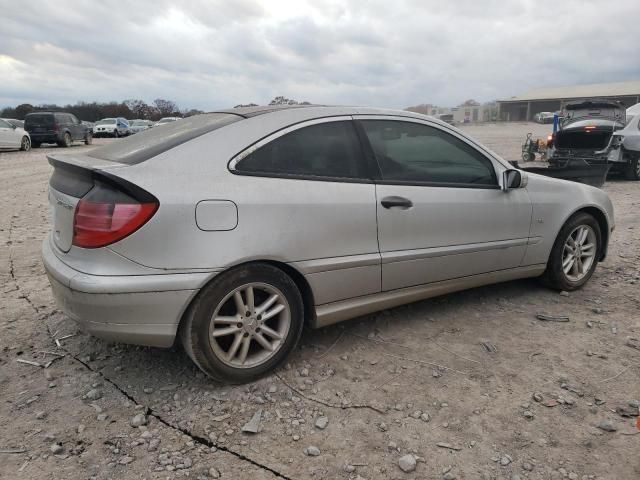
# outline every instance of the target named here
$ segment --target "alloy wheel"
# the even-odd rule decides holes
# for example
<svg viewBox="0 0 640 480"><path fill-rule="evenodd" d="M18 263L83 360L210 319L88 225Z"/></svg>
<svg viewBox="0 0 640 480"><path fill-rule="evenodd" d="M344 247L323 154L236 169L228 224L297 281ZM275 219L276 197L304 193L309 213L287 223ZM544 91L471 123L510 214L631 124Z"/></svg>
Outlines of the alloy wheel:
<svg viewBox="0 0 640 480"><path fill-rule="evenodd" d="M592 227L588 225L580 225L573 230L568 237L563 248L562 259L562 269L567 279L572 282L578 282L584 278L589 272L594 262L595 262L597 245L596 235Z"/></svg>
<svg viewBox="0 0 640 480"><path fill-rule="evenodd" d="M209 328L209 339L213 352L220 361L229 366L237 368L245 368L254 367L267 361L281 348L291 327L291 309L283 293L272 285L261 283L250 283L241 286L226 295L216 308L211 318Z"/></svg>
<svg viewBox="0 0 640 480"><path fill-rule="evenodd" d="M21 150L25 151L29 151L31 147L31 143L28 137L24 136L21 143Z"/></svg>

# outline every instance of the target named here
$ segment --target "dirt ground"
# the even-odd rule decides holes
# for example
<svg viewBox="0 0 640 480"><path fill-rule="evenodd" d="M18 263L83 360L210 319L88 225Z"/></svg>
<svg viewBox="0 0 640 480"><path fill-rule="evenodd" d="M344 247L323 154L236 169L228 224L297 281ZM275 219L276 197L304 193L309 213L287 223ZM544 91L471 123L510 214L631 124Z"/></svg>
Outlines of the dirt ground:
<svg viewBox="0 0 640 480"><path fill-rule="evenodd" d="M640 433L635 424L640 398L640 351L627 345L629 338L640 338L640 183L611 180L604 186L615 204L617 225L608 257L583 290L566 295L543 288L534 280L518 281L466 291L389 310L305 334L302 344L282 370L254 384L231 387L214 383L203 376L181 350L164 350L107 343L83 334L55 308L40 258L41 243L48 230L47 182L51 170L44 156L56 148L0 153L0 293L0 479L216 478L233 479L640 479ZM543 137L551 127L531 124L468 126L466 130L509 160L518 159L526 131ZM569 323L543 322L535 319L538 312L569 316ZM240 430L259 410L261 432L245 434ZM404 473L399 464L412 467L411 459L417 459L415 470ZM74 146L72 152L90 147Z"/></svg>

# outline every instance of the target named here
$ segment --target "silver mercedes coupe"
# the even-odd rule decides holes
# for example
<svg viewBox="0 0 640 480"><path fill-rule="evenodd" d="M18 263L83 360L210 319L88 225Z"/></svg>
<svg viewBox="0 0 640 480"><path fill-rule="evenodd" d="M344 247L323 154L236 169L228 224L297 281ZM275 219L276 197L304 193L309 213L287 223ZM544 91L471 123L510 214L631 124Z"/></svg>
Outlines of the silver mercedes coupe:
<svg viewBox="0 0 640 480"><path fill-rule="evenodd" d="M528 277L541 277L549 287L570 291L585 285L605 255L614 224L612 203L603 191L589 186L531 174L517 169L451 125L416 113L367 108L310 106L306 107L257 107L208 113L163 125L82 154L48 156L53 169L49 191L54 229L43 244L43 259L54 294L61 309L87 332L112 341L169 348L179 340L195 364L214 379L234 383L250 381L276 368L294 350L305 324L316 328L384 309L459 290Z"/></svg>

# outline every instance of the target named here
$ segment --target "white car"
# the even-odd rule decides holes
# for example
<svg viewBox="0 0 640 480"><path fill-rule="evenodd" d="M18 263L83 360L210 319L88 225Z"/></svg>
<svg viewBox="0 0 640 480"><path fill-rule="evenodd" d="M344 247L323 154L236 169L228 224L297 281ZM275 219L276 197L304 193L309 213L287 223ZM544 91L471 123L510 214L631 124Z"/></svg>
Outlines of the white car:
<svg viewBox="0 0 640 480"><path fill-rule="evenodd" d="M0 119L0 149L17 149L27 151L31 149L31 141L29 133L22 128L6 119Z"/></svg>
<svg viewBox="0 0 640 480"><path fill-rule="evenodd" d="M182 119L179 117L162 117L158 122L154 124L154 126L158 126L166 123L170 123Z"/></svg>
<svg viewBox="0 0 640 480"><path fill-rule="evenodd" d="M133 134L152 128L154 125L153 121L147 120L132 120L130 123L130 133Z"/></svg>
<svg viewBox="0 0 640 480"><path fill-rule="evenodd" d="M106 118L98 121L93 128L93 137L114 137L116 138L126 136L130 134L130 126L128 121L121 117L116 118Z"/></svg>

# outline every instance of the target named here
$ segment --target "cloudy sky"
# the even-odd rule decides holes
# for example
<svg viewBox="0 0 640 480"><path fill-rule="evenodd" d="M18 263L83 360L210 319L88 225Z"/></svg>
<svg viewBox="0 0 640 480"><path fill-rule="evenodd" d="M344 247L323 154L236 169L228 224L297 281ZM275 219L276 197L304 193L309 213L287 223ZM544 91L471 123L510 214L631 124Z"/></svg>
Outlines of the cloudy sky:
<svg viewBox="0 0 640 480"><path fill-rule="evenodd" d="M292 1L224 0L140 0L130 1L56 0L0 0L0 107L25 103L74 103L78 101L169 98L184 108L213 109L251 102L264 104L277 95L318 103L381 106L395 109L426 102L452 107L471 97L483 101L514 96L534 87L640 79L637 27L640 10L639 0L619 0L615 2L572 0L459 0L455 1L401 0L296 0Z"/></svg>

